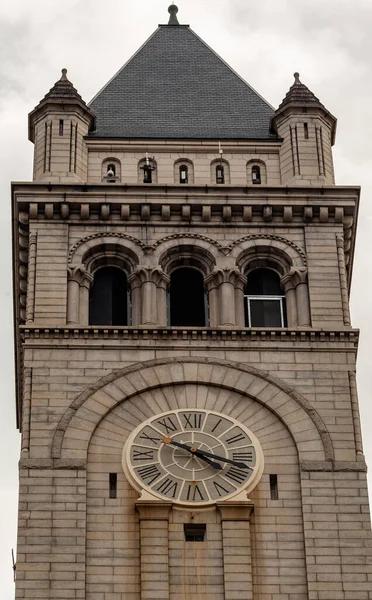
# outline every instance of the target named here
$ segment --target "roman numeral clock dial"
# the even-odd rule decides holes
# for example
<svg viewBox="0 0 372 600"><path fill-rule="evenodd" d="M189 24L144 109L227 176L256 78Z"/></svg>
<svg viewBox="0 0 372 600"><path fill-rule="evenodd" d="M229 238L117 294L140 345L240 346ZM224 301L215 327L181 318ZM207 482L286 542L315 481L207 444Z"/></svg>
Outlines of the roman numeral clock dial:
<svg viewBox="0 0 372 600"><path fill-rule="evenodd" d="M263 472L263 455L259 442L252 432L241 423L226 415L210 411L196 410L178 410L154 416L136 428L128 438L123 451L123 468L128 480L140 493L145 490L153 496L187 506L199 505L203 506L210 505L220 500L232 498L243 491L249 492L256 486Z"/></svg>

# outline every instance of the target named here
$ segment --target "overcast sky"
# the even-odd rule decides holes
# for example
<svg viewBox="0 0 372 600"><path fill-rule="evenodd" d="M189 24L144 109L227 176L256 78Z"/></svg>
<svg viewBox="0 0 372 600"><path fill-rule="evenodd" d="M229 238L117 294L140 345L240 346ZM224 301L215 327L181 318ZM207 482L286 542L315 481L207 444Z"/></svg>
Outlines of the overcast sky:
<svg viewBox="0 0 372 600"><path fill-rule="evenodd" d="M179 22L187 24L264 97L274 106L278 106L293 81L293 71L299 71L302 80L338 119L338 131L334 153L337 184L363 186L352 294L353 326L362 328L358 364L359 394L362 414L365 449L368 461L372 466L372 440L368 427L372 422L370 399L372 372L369 348L372 340L372 325L369 308L372 291L372 131L372 0L203 0L202 0L179 0ZM14 0L0 3L0 196L2 207L0 214L0 265L3 276L0 290L1 390L0 439L1 474L0 485L0 584L2 600L14 600L11 565L11 550L16 540L17 464L19 452L19 437L15 428L13 367L10 214L10 181L29 181L32 177L32 145L27 139L27 115L58 79L62 68L67 67L69 78L88 102L154 31L158 24L168 22L168 2L164 0L76 0Z"/></svg>

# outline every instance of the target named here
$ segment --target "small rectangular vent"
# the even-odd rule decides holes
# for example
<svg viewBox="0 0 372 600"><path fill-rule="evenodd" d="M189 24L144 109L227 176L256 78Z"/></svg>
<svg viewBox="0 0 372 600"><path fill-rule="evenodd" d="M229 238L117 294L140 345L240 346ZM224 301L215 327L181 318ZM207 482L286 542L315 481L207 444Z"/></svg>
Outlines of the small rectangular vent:
<svg viewBox="0 0 372 600"><path fill-rule="evenodd" d="M279 499L278 482L278 476L275 474L273 474L269 476L270 482L270 490L271 500L277 500Z"/></svg>
<svg viewBox="0 0 372 600"><path fill-rule="evenodd" d="M206 524L184 524L184 533L186 542L204 542L206 533Z"/></svg>
<svg viewBox="0 0 372 600"><path fill-rule="evenodd" d="M109 476L109 498L112 499L116 499L117 497L117 473L110 473Z"/></svg>

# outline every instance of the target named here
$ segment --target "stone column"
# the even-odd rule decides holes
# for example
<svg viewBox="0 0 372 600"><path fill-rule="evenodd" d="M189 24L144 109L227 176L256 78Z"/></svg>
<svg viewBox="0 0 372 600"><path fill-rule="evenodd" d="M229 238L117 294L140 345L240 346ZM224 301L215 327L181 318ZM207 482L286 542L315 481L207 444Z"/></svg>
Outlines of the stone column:
<svg viewBox="0 0 372 600"><path fill-rule="evenodd" d="M235 325L243 329L246 325L245 320L244 292L244 290L247 283L247 277L240 273L236 280L235 289Z"/></svg>
<svg viewBox="0 0 372 600"><path fill-rule="evenodd" d="M83 313L83 305L80 311L80 286L86 281L90 283L93 279L91 275L86 270L85 265L80 265L78 266L72 266L68 268L68 287L67 310L67 324L80 324L80 318L81 310ZM87 314L89 310L89 291L88 293ZM83 299L87 295L83 293Z"/></svg>
<svg viewBox="0 0 372 600"><path fill-rule="evenodd" d="M251 547L250 520L253 509L253 505L247 502L234 502L225 501L217 504L221 514L223 553L225 600L253 600L252 552Z"/></svg>
<svg viewBox="0 0 372 600"><path fill-rule="evenodd" d="M90 273L86 272L82 276L80 284L79 301L79 324L83 326L89 324L89 298L91 285L93 281L93 277Z"/></svg>
<svg viewBox="0 0 372 600"><path fill-rule="evenodd" d="M169 577L169 517L172 506L172 502L152 501L139 501L136 502L136 507L139 514L140 526L141 570L141 600L170 600Z"/></svg>
<svg viewBox="0 0 372 600"><path fill-rule="evenodd" d="M219 314L218 325L225 327L232 327L237 324L236 309L235 303L236 291L237 286L240 286L242 290L246 279L237 268L232 269L214 269L210 276L210 279L214 279L216 287L218 288L218 296ZM243 307L243 319L244 317L244 305Z"/></svg>
<svg viewBox="0 0 372 600"><path fill-rule="evenodd" d="M141 325L153 327L162 324L166 325L166 296L167 286L169 285L170 279L159 267L155 268L138 267L133 275L137 277L141 287Z"/></svg>
<svg viewBox="0 0 372 600"><path fill-rule="evenodd" d="M297 315L298 323L298 327L311 327L310 309L308 289L307 276L308 275L306 267L300 267L302 268L291 269L292 279L296 288Z"/></svg>
<svg viewBox="0 0 372 600"><path fill-rule="evenodd" d="M218 286L213 273L205 277L204 281L206 288L208 292L209 316L209 327L217 327L219 323L219 297Z"/></svg>
<svg viewBox="0 0 372 600"><path fill-rule="evenodd" d="M128 285L130 286L131 308L131 325L136 326L140 325L141 321L142 312L141 303L141 284L138 278L136 273L134 273L128 277Z"/></svg>
<svg viewBox="0 0 372 600"><path fill-rule="evenodd" d="M285 291L287 314L288 327L292 328L296 328L298 325L297 306L296 293L296 289L295 285L293 281L293 275L290 271L281 278L281 283Z"/></svg>

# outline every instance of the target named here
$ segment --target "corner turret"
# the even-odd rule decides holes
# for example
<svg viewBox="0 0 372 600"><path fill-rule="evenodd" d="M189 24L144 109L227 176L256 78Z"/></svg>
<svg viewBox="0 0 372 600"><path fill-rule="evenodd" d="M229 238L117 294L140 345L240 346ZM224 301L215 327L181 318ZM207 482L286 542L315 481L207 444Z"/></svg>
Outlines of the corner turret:
<svg viewBox="0 0 372 600"><path fill-rule="evenodd" d="M93 114L67 77L67 70L63 68L61 77L52 88L29 115L29 139L35 144L34 155L34 181L40 181L47 180L53 182L86 181L87 177L87 151L84 138L94 126L95 118Z"/></svg>
<svg viewBox="0 0 372 600"><path fill-rule="evenodd" d="M274 132L284 139L280 155L281 183L289 185L309 185L316 184L331 185L335 184L332 151L332 147L335 142L337 120L324 106L319 100L300 80L299 73L294 73L295 81L289 90L272 119L272 128Z"/></svg>

